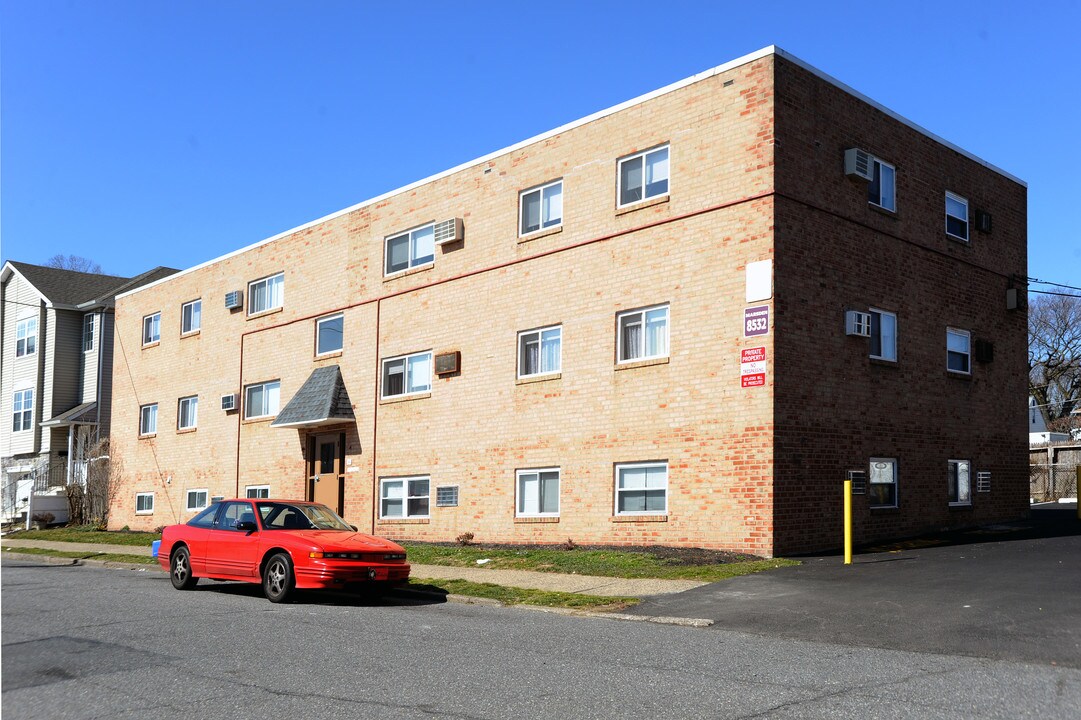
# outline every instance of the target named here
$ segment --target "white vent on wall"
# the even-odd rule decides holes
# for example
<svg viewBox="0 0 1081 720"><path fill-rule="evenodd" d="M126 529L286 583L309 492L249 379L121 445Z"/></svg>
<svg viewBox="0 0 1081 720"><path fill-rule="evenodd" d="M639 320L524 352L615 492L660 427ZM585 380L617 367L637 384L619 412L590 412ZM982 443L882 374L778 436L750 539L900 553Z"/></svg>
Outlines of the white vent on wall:
<svg viewBox="0 0 1081 720"><path fill-rule="evenodd" d="M866 152L857 148L851 148L845 151L845 175L869 181L873 180L874 172L873 156Z"/></svg>
<svg viewBox="0 0 1081 720"><path fill-rule="evenodd" d="M860 470L850 470L846 472L846 478L852 482L852 489L851 491L853 495L862 495L866 494L866 471Z"/></svg>
<svg viewBox="0 0 1081 720"><path fill-rule="evenodd" d="M226 394L221 396L221 410L228 411L235 410L236 408L237 394Z"/></svg>
<svg viewBox="0 0 1081 720"><path fill-rule="evenodd" d="M987 493L991 492L991 471L978 471L976 474L977 484L976 491L979 493Z"/></svg>
<svg viewBox="0 0 1081 720"><path fill-rule="evenodd" d="M243 292L239 291L232 291L225 294L225 307L228 309L234 309L242 307Z"/></svg>
<svg viewBox="0 0 1081 720"><path fill-rule="evenodd" d="M464 226L462 218L454 218L434 224L434 240L435 244L440 245L446 244L462 240L464 236Z"/></svg>
<svg viewBox="0 0 1081 720"><path fill-rule="evenodd" d="M845 329L846 335L868 337L871 335L871 317L870 313L852 310L848 310L845 315Z"/></svg>

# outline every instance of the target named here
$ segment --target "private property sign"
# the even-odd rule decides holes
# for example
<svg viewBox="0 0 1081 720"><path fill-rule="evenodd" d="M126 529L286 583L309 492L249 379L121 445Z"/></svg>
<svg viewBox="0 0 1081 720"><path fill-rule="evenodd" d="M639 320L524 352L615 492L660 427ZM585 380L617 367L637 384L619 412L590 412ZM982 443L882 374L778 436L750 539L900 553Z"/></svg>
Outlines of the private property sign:
<svg viewBox="0 0 1081 720"><path fill-rule="evenodd" d="M766 347L745 348L741 352L741 386L745 388L764 386L766 373Z"/></svg>

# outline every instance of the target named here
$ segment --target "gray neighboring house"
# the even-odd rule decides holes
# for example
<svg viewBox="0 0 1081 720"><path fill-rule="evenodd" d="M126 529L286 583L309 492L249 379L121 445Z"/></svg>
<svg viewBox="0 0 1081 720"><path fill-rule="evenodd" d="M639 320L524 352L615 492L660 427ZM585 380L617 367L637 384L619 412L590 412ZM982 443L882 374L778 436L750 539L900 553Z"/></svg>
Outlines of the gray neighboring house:
<svg viewBox="0 0 1081 720"><path fill-rule="evenodd" d="M161 266L132 278L78 272L10 261L0 271L0 478L3 488L2 519L9 520L25 510L29 493L85 480L87 451L100 439L108 437L112 375L114 296L178 272Z"/></svg>

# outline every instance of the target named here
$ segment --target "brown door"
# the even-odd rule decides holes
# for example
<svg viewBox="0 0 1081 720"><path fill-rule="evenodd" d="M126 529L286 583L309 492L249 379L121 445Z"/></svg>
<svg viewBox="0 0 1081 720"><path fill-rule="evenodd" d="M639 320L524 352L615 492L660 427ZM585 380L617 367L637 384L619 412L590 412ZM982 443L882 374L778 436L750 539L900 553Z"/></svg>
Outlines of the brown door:
<svg viewBox="0 0 1081 720"><path fill-rule="evenodd" d="M314 453L313 462L314 468L311 499L324 504L339 514L343 512L342 499L344 472L340 434L317 436L314 440Z"/></svg>

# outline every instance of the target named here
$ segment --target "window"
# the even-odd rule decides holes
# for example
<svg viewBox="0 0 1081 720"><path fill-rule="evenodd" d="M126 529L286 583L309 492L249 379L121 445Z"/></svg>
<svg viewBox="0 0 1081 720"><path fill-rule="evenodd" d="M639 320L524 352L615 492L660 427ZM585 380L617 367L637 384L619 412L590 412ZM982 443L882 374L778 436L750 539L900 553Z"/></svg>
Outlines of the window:
<svg viewBox="0 0 1081 720"><path fill-rule="evenodd" d="M429 516L429 492L430 478L426 477L386 479L381 481L381 493L380 514L382 518L425 518Z"/></svg>
<svg viewBox="0 0 1081 720"><path fill-rule="evenodd" d="M669 306L664 305L618 314L618 327L617 350L619 362L628 362L669 356L669 333L668 326Z"/></svg>
<svg viewBox="0 0 1081 720"><path fill-rule="evenodd" d="M197 511L208 507L208 489L196 489L194 490L188 490L186 494L186 511Z"/></svg>
<svg viewBox="0 0 1081 720"><path fill-rule="evenodd" d="M970 374L970 347L971 337L968 331L947 328L947 369L951 372Z"/></svg>
<svg viewBox="0 0 1081 720"><path fill-rule="evenodd" d="M881 458L871 458L869 466L869 490L871 507L897 507L897 468L895 459Z"/></svg>
<svg viewBox="0 0 1081 720"><path fill-rule="evenodd" d="M20 391L15 391L13 398L13 432L29 431L32 427L33 389L27 389Z"/></svg>
<svg viewBox="0 0 1081 720"><path fill-rule="evenodd" d="M265 499L269 498L269 485L263 485L259 486L246 486L246 498L253 499Z"/></svg>
<svg viewBox="0 0 1081 720"><path fill-rule="evenodd" d="M143 329L142 344L146 345L159 342L160 338L160 312L143 317Z"/></svg>
<svg viewBox="0 0 1081 720"><path fill-rule="evenodd" d="M201 299L182 304L182 313L181 334L184 335L200 331L201 327Z"/></svg>
<svg viewBox="0 0 1081 720"><path fill-rule="evenodd" d="M136 514L152 514L154 510L154 492L148 492L146 493L137 493L136 498Z"/></svg>
<svg viewBox="0 0 1081 720"><path fill-rule="evenodd" d="M385 242L385 253L386 261L385 274L388 275L434 262L434 224L430 224L395 236L388 237Z"/></svg>
<svg viewBox="0 0 1081 720"><path fill-rule="evenodd" d="M341 351L343 347L344 318L341 314L318 320L316 324L316 350L318 355Z"/></svg>
<svg viewBox="0 0 1081 720"><path fill-rule="evenodd" d="M871 319L870 352L870 357L882 360L897 361L897 323L896 314L872 308L869 312Z"/></svg>
<svg viewBox="0 0 1081 720"><path fill-rule="evenodd" d="M615 509L617 515L630 514L663 514L667 512L668 463L646 463L616 465L616 500Z"/></svg>
<svg viewBox="0 0 1081 720"><path fill-rule="evenodd" d="M186 523L190 526L204 528L212 528L219 508L216 504L208 507Z"/></svg>
<svg viewBox="0 0 1081 720"><path fill-rule="evenodd" d="M540 187L521 192L520 211L520 235L524 235L544 229L559 226L562 221L562 179Z"/></svg>
<svg viewBox="0 0 1081 720"><path fill-rule="evenodd" d="M440 486L436 488L437 494L437 507L458 507L459 486Z"/></svg>
<svg viewBox="0 0 1081 720"><path fill-rule="evenodd" d="M969 238L968 228L969 224L968 217L968 201L962 197L946 191L945 198L946 220L946 233L951 236L967 242Z"/></svg>
<svg viewBox="0 0 1081 720"><path fill-rule="evenodd" d="M37 318L28 318L16 323L16 357L21 357L36 353L37 325L38 321Z"/></svg>
<svg viewBox="0 0 1081 720"><path fill-rule="evenodd" d="M619 203L620 207L654 197L665 195L669 190L669 149L667 145L659 148L620 159L618 163Z"/></svg>
<svg viewBox="0 0 1081 720"><path fill-rule="evenodd" d="M91 313L84 315L83 328L83 338L82 343L84 352L88 352L94 350L95 330L95 315Z"/></svg>
<svg viewBox="0 0 1081 720"><path fill-rule="evenodd" d="M517 482L516 492L517 498L516 515L520 517L541 516L559 516L559 499L560 469L528 470L520 470L516 472Z"/></svg>
<svg viewBox="0 0 1081 720"><path fill-rule="evenodd" d="M245 388L245 419L273 416L279 412L280 392L280 381L272 381L264 383L251 385Z"/></svg>
<svg viewBox="0 0 1081 720"><path fill-rule="evenodd" d="M518 333L519 358L518 375L520 377L559 373L561 368L561 325Z"/></svg>
<svg viewBox="0 0 1081 720"><path fill-rule="evenodd" d="M873 162L873 178L868 187L868 201L872 204L891 211L896 211L895 196L895 168L874 157Z"/></svg>
<svg viewBox="0 0 1081 720"><path fill-rule="evenodd" d="M431 388L432 353L429 351L406 356L383 360L383 367L382 394L384 398L429 392Z"/></svg>
<svg viewBox="0 0 1081 720"><path fill-rule="evenodd" d="M191 397L180 398L178 402L177 425L178 430L188 430L197 428L198 412L198 396L189 396Z"/></svg>
<svg viewBox="0 0 1081 720"><path fill-rule="evenodd" d="M284 299L284 272L249 283L248 290L248 314L252 315L283 307Z"/></svg>
<svg viewBox="0 0 1081 720"><path fill-rule="evenodd" d="M140 418L139 435L144 436L156 434L156 426L158 405L156 403L140 406Z"/></svg>
<svg viewBox="0 0 1081 720"><path fill-rule="evenodd" d="M949 505L971 505L971 486L970 482L971 472L971 462L966 460L948 460L948 467L949 472L948 479Z"/></svg>

